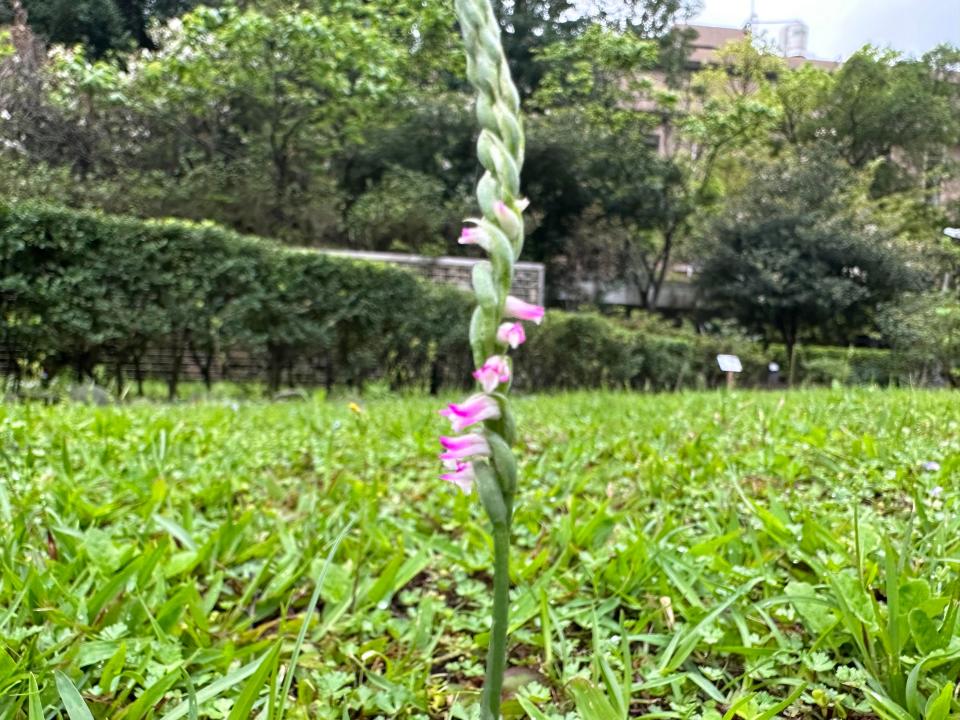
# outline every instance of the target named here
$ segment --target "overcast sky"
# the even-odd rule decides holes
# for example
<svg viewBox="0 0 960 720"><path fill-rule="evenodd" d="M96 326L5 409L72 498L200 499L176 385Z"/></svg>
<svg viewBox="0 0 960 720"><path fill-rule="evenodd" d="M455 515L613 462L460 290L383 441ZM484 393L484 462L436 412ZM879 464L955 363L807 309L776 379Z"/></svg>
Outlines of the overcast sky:
<svg viewBox="0 0 960 720"><path fill-rule="evenodd" d="M960 0L754 0L759 21L801 20L809 26L808 56L824 59L845 58L868 42L883 47L889 46L910 54L919 55L944 41L960 46ZM750 15L751 0L701 0L704 9L691 21L695 23L741 27ZM778 40L780 27L761 26Z"/></svg>

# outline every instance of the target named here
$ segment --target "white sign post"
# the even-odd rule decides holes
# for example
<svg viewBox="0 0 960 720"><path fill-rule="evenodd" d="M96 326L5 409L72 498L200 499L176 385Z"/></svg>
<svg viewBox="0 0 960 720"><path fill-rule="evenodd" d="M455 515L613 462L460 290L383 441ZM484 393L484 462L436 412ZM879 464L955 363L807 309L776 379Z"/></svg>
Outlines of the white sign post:
<svg viewBox="0 0 960 720"><path fill-rule="evenodd" d="M728 390L732 390L735 385L735 375L742 372L742 363L737 355L719 354L716 359L721 370L727 374L727 386Z"/></svg>

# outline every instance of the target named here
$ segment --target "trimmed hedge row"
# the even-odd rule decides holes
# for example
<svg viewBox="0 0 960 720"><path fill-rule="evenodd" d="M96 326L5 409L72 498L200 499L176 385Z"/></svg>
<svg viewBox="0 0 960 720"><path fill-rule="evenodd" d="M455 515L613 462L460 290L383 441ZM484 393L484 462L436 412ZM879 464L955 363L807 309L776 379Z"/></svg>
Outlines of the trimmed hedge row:
<svg viewBox="0 0 960 720"><path fill-rule="evenodd" d="M283 383L361 386L374 377L397 388L437 391L444 387L462 387L469 381L470 355L466 332L472 298L457 290L427 283L398 268L288 248L206 224L137 220L34 204L0 205L0 349L16 359L7 366L16 379L28 372L51 379L68 370L80 378L113 379L122 388L128 373L142 382L148 352L162 350L169 361L163 372L172 398L189 358L209 385L216 378L230 379L236 357L244 357L273 390ZM775 359L788 374L783 349L744 341L677 331L653 320L634 328L601 315L551 312L542 328L529 327L529 341L519 352L517 386L526 390L620 387L661 391L712 387L725 382L714 360L719 352L735 352L745 364L739 385L762 386L769 383L767 364ZM795 378L799 383L902 383L907 376L889 351L807 347L799 350Z"/></svg>
<svg viewBox="0 0 960 720"><path fill-rule="evenodd" d="M764 349L760 344L742 339L678 332L655 323L650 327L631 328L624 323L596 314L570 314L550 312L543 327L533 329L518 361L518 385L531 390L617 387L661 391L718 387L727 381L717 366L716 356L721 353L736 353L743 363L743 372L737 379L738 385L757 387L787 384L790 363L781 344ZM796 348L794 383L811 385L850 384L908 384L910 379L902 362L888 350L807 346ZM771 377L768 368L770 362L777 362L781 369L778 377Z"/></svg>
<svg viewBox="0 0 960 720"><path fill-rule="evenodd" d="M427 285L402 269L287 248L210 225L168 221L144 221L32 204L0 207L0 312L3 348L17 360L9 369L16 375L33 371L49 379L71 368L79 378L103 376L105 368L122 386L126 370L142 381L144 357L150 349L162 348L170 359L167 382L174 397L186 357L195 361L208 385L214 377L230 377L230 354L245 353L259 363L271 389L286 379L317 378L326 385L347 384L359 386L372 377L385 378L394 386L436 389L448 382L462 384L469 371L467 332L470 298L455 289Z"/></svg>

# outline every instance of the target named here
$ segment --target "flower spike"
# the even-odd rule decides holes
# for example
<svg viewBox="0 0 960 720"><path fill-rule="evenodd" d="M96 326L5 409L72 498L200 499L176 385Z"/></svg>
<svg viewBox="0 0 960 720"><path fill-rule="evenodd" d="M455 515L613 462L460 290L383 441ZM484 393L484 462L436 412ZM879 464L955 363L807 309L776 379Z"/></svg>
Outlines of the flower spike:
<svg viewBox="0 0 960 720"><path fill-rule="evenodd" d="M488 260L474 266L472 282L478 301L470 327L470 342L475 366L474 377L483 391L440 411L458 433L474 425L474 431L462 436L440 438L445 451L440 458L453 463L441 477L469 493L474 485L492 526L494 550L493 585L493 619L489 639L485 681L480 700L480 720L499 720L506 656L509 613L509 550L517 465L511 449L515 432L507 401L513 366L505 355L506 348L516 348L526 339L522 324L504 322L504 316L540 323L545 310L510 296L516 261L521 255L524 238L524 213L530 203L521 196L520 183L525 144L519 98L500 40L500 29L490 0L454 0L465 47L467 78L477 92L476 115L480 128L476 151L484 172L477 184L476 199L483 217L468 219L458 243L478 246L488 254Z"/></svg>

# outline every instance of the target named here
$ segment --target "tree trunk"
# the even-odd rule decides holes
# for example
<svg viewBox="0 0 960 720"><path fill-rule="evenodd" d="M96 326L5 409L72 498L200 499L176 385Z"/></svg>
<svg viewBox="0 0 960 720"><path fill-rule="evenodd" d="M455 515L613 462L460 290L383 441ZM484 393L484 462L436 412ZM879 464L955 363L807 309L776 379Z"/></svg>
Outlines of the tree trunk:
<svg viewBox="0 0 960 720"><path fill-rule="evenodd" d="M324 386L328 394L332 392L335 382L335 364L332 350L328 350L326 353L325 364L325 381Z"/></svg>
<svg viewBox="0 0 960 720"><path fill-rule="evenodd" d="M276 393L279 389L282 381L283 361L283 353L281 349L273 345L268 345L268 367L267 372L268 390L272 393Z"/></svg>
<svg viewBox="0 0 960 720"><path fill-rule="evenodd" d="M142 354L136 353L133 358L134 375L136 382L138 396L142 398L144 395L144 389L143 384L144 380L142 368Z"/></svg>
<svg viewBox="0 0 960 720"><path fill-rule="evenodd" d="M217 353L218 344L215 339L213 343L213 348L205 352L201 352L192 340L188 343L192 359L200 370L203 382L208 393L212 390L212 371L215 358Z"/></svg>
<svg viewBox="0 0 960 720"><path fill-rule="evenodd" d="M431 366L429 388L429 393L432 397L438 395L442 385L443 380L442 369L444 358L441 356L434 358Z"/></svg>
<svg viewBox="0 0 960 720"><path fill-rule="evenodd" d="M788 387L793 388L795 380L796 364L796 343L795 339L784 340L787 353L788 363Z"/></svg>
<svg viewBox="0 0 960 720"><path fill-rule="evenodd" d="M168 398L171 402L176 399L184 352L184 344L181 336L175 339L172 349L173 354L170 372L168 378Z"/></svg>
<svg viewBox="0 0 960 720"><path fill-rule="evenodd" d="M658 266L654 265L654 271L650 279L650 288L649 286L650 299L648 305L649 309L656 310L659 297L668 269L676 228L671 228L664 232L664 240L660 255Z"/></svg>

